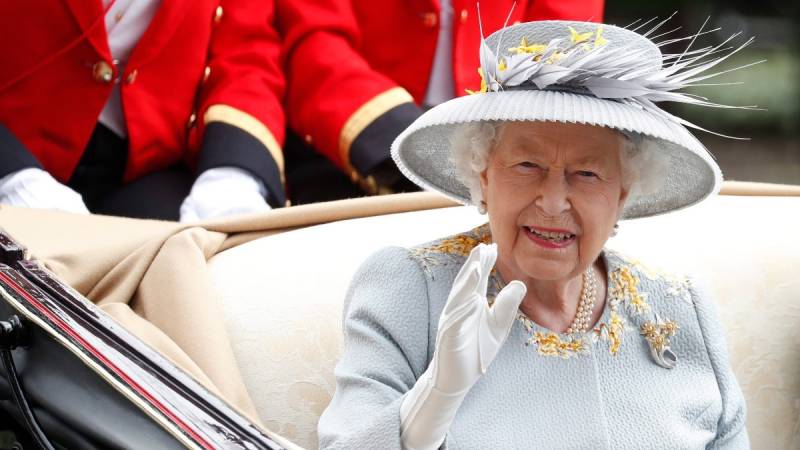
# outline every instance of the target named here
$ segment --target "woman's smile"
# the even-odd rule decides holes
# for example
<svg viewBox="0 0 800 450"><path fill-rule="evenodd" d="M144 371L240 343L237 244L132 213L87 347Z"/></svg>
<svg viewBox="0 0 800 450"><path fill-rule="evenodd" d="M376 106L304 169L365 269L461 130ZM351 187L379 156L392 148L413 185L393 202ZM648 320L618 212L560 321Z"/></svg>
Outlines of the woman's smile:
<svg viewBox="0 0 800 450"><path fill-rule="evenodd" d="M563 249L575 243L577 238L576 234L564 229L555 229L530 226L523 226L522 228L526 236L537 245L547 249Z"/></svg>

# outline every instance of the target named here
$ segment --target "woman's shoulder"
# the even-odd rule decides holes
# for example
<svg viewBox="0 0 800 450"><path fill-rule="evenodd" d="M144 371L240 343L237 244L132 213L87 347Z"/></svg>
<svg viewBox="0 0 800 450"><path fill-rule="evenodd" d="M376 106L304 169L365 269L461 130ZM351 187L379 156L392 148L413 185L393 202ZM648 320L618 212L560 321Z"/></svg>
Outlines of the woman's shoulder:
<svg viewBox="0 0 800 450"><path fill-rule="evenodd" d="M360 266L353 276L347 298L360 296L358 291L374 291L374 297L388 297L393 291L408 297L409 290L430 292L432 289L436 295L439 290L450 287L452 280L474 247L481 243L488 243L491 239L487 225L408 248L397 246L384 247L371 254Z"/></svg>
<svg viewBox="0 0 800 450"><path fill-rule="evenodd" d="M650 344L660 343L669 345L670 340L675 340L674 345L710 351L718 345L724 345L719 330L721 330L714 302L707 288L693 276L685 273L663 270L652 264L643 262L638 259L612 251L606 251L605 255L608 266L608 291L607 298L611 305L625 312L626 322L634 329ZM704 355L695 355L704 359Z"/></svg>
<svg viewBox="0 0 800 450"><path fill-rule="evenodd" d="M679 301L687 305L693 305L693 288L694 278L685 273L663 269L651 262L645 262L637 258L612 250L608 250L604 252L608 269L609 297L624 297L632 302L632 307L647 308L649 300L658 302ZM624 295L635 293L643 294L638 296Z"/></svg>
<svg viewBox="0 0 800 450"><path fill-rule="evenodd" d="M412 259L416 260L424 272L430 276L438 271L458 271L473 249L481 243L488 244L492 242L491 234L488 223L472 229L415 246L409 249L409 253Z"/></svg>
<svg viewBox="0 0 800 450"><path fill-rule="evenodd" d="M453 279L474 247L481 243L490 243L491 237L487 225L408 248L396 246L382 248L369 256L356 272L352 280L351 288L362 286L378 286L382 289L392 289L397 286L419 285L438 294L441 289L449 289Z"/></svg>
<svg viewBox="0 0 800 450"><path fill-rule="evenodd" d="M409 247L390 246L379 249L368 258L366 262L375 263L382 263L388 260L397 260L398 256L406 256L419 262L431 262L435 260L435 265L457 262L465 260L476 246L481 243L487 244L492 242L488 223L472 229Z"/></svg>

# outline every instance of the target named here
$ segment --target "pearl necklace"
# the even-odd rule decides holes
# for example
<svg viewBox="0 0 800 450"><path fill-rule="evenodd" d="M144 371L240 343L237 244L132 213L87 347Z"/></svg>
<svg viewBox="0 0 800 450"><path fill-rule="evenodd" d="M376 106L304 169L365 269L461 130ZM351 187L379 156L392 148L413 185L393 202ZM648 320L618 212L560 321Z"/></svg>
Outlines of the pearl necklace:
<svg viewBox="0 0 800 450"><path fill-rule="evenodd" d="M581 297L575 317L566 332L568 334L579 333L586 332L591 324L591 318L593 314L596 298L596 278L592 265L582 274L583 284L581 293Z"/></svg>

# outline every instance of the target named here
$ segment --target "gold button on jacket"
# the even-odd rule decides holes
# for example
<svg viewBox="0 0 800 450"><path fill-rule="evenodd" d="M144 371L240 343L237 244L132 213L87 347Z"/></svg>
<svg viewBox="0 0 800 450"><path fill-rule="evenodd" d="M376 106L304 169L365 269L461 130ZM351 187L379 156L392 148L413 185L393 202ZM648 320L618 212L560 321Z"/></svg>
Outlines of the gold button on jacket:
<svg viewBox="0 0 800 450"><path fill-rule="evenodd" d="M104 83L110 83L113 79L114 73L114 69L108 62L104 61L99 61L93 65L93 76L96 81Z"/></svg>

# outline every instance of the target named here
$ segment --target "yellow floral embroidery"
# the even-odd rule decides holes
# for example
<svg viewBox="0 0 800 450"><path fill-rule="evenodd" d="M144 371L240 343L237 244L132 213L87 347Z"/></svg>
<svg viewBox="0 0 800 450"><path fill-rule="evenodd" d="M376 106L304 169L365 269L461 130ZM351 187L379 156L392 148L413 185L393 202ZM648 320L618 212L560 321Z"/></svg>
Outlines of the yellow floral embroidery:
<svg viewBox="0 0 800 450"><path fill-rule="evenodd" d="M426 273L431 274L430 270L431 266L435 266L447 264L447 261L435 255L443 255L461 257L468 256L472 250L480 243L488 244L492 242L489 224L484 224L470 231L434 242L426 246L422 247L412 248L410 251L411 256L419 262L422 268Z"/></svg>
<svg viewBox="0 0 800 450"><path fill-rule="evenodd" d="M663 280L668 284L667 293L668 296L682 300L689 304L693 304L690 289L690 281L686 276L676 275L663 270L647 265L636 259L629 259L629 264L636 269L650 280Z"/></svg>
<svg viewBox="0 0 800 450"><path fill-rule="evenodd" d="M644 263L640 260L632 258L627 258L627 263L631 266L638 270L641 274L645 275L648 279L653 280L657 280L661 278L668 278L672 275L660 268L654 267L650 265Z"/></svg>
<svg viewBox="0 0 800 450"><path fill-rule="evenodd" d="M588 353L590 344L600 339L608 342L610 355L616 356L620 351L627 325L625 317L620 312L619 307L624 305L631 317L638 317L637 324L645 314L651 312L651 308L647 301L647 293L639 290L640 280L636 274L641 273L653 280L679 280L676 278L641 270L639 261L624 259L620 264L614 264L609 276L608 290L609 312L608 321L595 327L592 334L582 335L566 335L548 331L536 331L537 326L522 313L517 317L529 334L527 345L534 345L539 355L568 359ZM413 249L412 255L420 259L426 272L429 265L447 264L446 260L433 256L437 254L465 257L480 243L488 244L493 241L488 223L467 232L437 241L427 246ZM640 333L653 348L660 351L669 346L669 338L677 333L678 325L673 321L661 321L656 314L655 322L646 322L640 326ZM502 282L493 269L487 299L490 306L494 303L494 295L502 289ZM666 295L679 296L684 292L688 292L688 280L682 279L680 284L671 283Z"/></svg>
<svg viewBox="0 0 800 450"><path fill-rule="evenodd" d="M535 346L539 355L551 357L559 357L566 359L579 356L588 353L589 349L589 344L582 336L572 335L563 335L550 331L543 332L539 331L534 331L534 323L521 313L518 317L530 336L525 344L529 346Z"/></svg>
<svg viewBox="0 0 800 450"><path fill-rule="evenodd" d="M639 279L630 269L635 267L636 273L640 273L649 279L666 286L666 296L683 299L692 304L689 279L682 277L677 277L668 273L650 268L636 260L626 260L627 265L611 273L611 282L609 288L610 301L617 303L625 302L629 313L640 320L645 320L644 314L648 312L647 317L653 317L650 306L647 302L647 294L638 291ZM654 320L640 322L639 331L653 351L652 354L658 364L664 367L672 368L664 352L671 346L669 338L675 335L680 328L674 320L662 320L656 311Z"/></svg>
<svg viewBox="0 0 800 450"><path fill-rule="evenodd" d="M462 256L468 256L473 249L481 243L488 244L492 242L491 236L487 224L474 229L469 232L461 234L438 241L429 246L413 250L413 252L425 254L430 253L441 253Z"/></svg>
<svg viewBox="0 0 800 450"><path fill-rule="evenodd" d="M602 338L607 339L610 343L609 352L613 357L617 354L620 348L625 328L625 323L623 318L617 313L615 309L612 309L610 316L610 320L608 324L604 323L600 324L594 331L596 336Z"/></svg>
<svg viewBox="0 0 800 450"><path fill-rule="evenodd" d="M535 344L540 355L566 357L576 356L588 350L588 343L595 343L600 340L608 342L608 352L614 357L619 353L628 324L628 320L636 318L634 327L638 327L640 323L652 314L652 309L648 301L648 293L639 290L640 282L636 269L636 263L623 259L620 264L615 264L609 275L608 292L609 316L606 322L598 324L593 330L589 342L578 335L568 336L547 331L543 332L537 331L532 321L523 315L519 315L519 320L524 324L530 335L528 345ZM662 322L656 313L654 322L647 322L640 327L640 331L650 345L659 350L669 346L669 338L677 332L679 326L673 321ZM684 285L670 284L667 295L679 295L672 290L682 290ZM620 307L624 307L628 314L622 314ZM659 280L670 281L662 276Z"/></svg>
<svg viewBox="0 0 800 450"><path fill-rule="evenodd" d="M690 287L690 283L689 279L685 277L682 278L676 277L668 279L669 287L667 290L667 295L674 298L680 299L691 305L693 302Z"/></svg>
<svg viewBox="0 0 800 450"><path fill-rule="evenodd" d="M647 302L647 294L639 292L638 288L639 280L631 271L629 267L624 266L610 273L611 281L609 291L609 297L611 301L617 304L624 303L633 314L638 315L644 314L650 310L650 306Z"/></svg>
<svg viewBox="0 0 800 450"><path fill-rule="evenodd" d="M569 338L566 340L562 339L559 335L553 332L544 333L536 331L527 344L535 344L540 355L547 356L556 356L565 359L579 355L588 351L585 341L581 338Z"/></svg>
<svg viewBox="0 0 800 450"><path fill-rule="evenodd" d="M534 331L534 323L523 314L519 314L518 319L523 325L531 336L525 345L534 345L537 349L538 354L543 356L560 357L566 359L584 354L588 352L588 346L586 341L582 338L573 336L562 338L559 334L552 332L546 332Z"/></svg>

